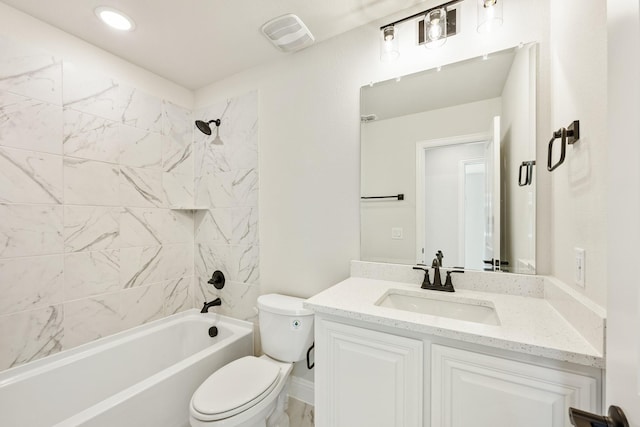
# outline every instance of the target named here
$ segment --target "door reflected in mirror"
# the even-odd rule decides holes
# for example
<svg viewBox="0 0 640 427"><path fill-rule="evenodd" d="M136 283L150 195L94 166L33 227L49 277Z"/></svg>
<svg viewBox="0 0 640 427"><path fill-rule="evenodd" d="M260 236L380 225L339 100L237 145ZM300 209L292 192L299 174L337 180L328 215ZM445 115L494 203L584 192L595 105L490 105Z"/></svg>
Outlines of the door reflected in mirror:
<svg viewBox="0 0 640 427"><path fill-rule="evenodd" d="M442 266L481 270L497 270L535 274L535 175L530 185L518 186L519 165L535 159L537 45L531 44L453 64L361 88L361 260L368 261L430 265L438 250L444 253ZM363 199L404 193L404 199Z"/></svg>
<svg viewBox="0 0 640 427"><path fill-rule="evenodd" d="M484 227L486 223L485 196L486 167L484 153L484 141L424 148L419 155L423 156L423 167L418 170L417 177L423 181L418 187L423 189L416 194L417 204L423 206L422 212L416 219L422 223L416 228L424 230L417 236L419 249L417 256L422 264L431 263L431 259L439 249L446 255L442 262L446 265L461 266L473 269L482 269L485 249L485 238ZM439 208L450 205L451 209Z"/></svg>

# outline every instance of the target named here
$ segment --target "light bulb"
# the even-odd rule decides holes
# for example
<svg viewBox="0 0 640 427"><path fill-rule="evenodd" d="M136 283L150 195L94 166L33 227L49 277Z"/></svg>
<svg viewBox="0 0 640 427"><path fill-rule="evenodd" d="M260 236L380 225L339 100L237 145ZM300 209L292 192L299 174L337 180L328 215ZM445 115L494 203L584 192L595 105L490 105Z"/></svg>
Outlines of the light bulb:
<svg viewBox="0 0 640 427"><path fill-rule="evenodd" d="M380 48L380 57L383 62L388 62L395 61L399 56L399 47L397 34L395 33L395 29L392 25L382 30L382 34Z"/></svg>
<svg viewBox="0 0 640 427"><path fill-rule="evenodd" d="M429 32L429 40L432 41L438 40L442 35L443 31L438 19L435 19L430 27Z"/></svg>
<svg viewBox="0 0 640 427"><path fill-rule="evenodd" d="M425 47L430 48L434 48L442 46L445 43L447 35L447 12L445 8L438 9L435 9L427 13L425 17Z"/></svg>

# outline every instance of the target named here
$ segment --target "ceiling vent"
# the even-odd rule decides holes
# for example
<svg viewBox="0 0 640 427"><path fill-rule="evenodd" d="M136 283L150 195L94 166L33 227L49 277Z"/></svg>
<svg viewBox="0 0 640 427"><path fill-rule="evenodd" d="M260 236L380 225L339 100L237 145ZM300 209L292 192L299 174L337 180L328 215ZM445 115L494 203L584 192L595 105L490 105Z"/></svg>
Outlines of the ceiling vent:
<svg viewBox="0 0 640 427"><path fill-rule="evenodd" d="M284 52L292 52L300 50L309 46L313 43L315 39L306 26L296 15L291 14L287 14L273 19L264 24L261 29L264 35L280 50Z"/></svg>

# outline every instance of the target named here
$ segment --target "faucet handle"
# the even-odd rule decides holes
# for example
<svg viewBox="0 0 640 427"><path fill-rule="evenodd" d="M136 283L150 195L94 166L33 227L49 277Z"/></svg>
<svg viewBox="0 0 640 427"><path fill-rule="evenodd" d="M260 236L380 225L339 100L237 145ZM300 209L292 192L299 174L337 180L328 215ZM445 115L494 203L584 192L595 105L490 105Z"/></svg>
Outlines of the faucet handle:
<svg viewBox="0 0 640 427"><path fill-rule="evenodd" d="M417 267L413 267L414 270L420 270L424 271L425 274L423 282L421 286L422 289L429 289L427 288L431 286L429 275L429 271L428 268Z"/></svg>
<svg viewBox="0 0 640 427"><path fill-rule="evenodd" d="M453 292L453 286L451 276L452 273L464 273L464 270L452 270L450 271L446 271L446 277L445 282L443 286L449 288L451 288Z"/></svg>

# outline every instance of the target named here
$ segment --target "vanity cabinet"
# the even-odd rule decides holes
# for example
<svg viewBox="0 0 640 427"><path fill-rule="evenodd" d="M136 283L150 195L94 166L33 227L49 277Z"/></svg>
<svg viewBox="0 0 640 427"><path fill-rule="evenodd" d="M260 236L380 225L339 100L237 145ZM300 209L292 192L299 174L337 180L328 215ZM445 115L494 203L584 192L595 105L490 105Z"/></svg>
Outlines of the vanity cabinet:
<svg viewBox="0 0 640 427"><path fill-rule="evenodd" d="M546 359L514 355L485 347L427 336L421 336L399 329L381 331L316 316L316 376L316 427L484 427L507 426L530 427L553 427L570 426L567 413L570 406L597 413L601 410L600 397L601 380L598 375L599 371L558 362L544 363Z"/></svg>
<svg viewBox="0 0 640 427"><path fill-rule="evenodd" d="M353 427L358 426L377 427L422 427L423 381L423 342L419 340L352 326L330 321L317 319L316 328L315 365L318 370L315 378L316 384L316 412L315 425L319 427Z"/></svg>
<svg viewBox="0 0 640 427"><path fill-rule="evenodd" d="M488 355L434 344L431 349L431 426L456 427L476 426L561 427L569 425L567 413L569 407L576 407L597 413L597 380L591 377Z"/></svg>

